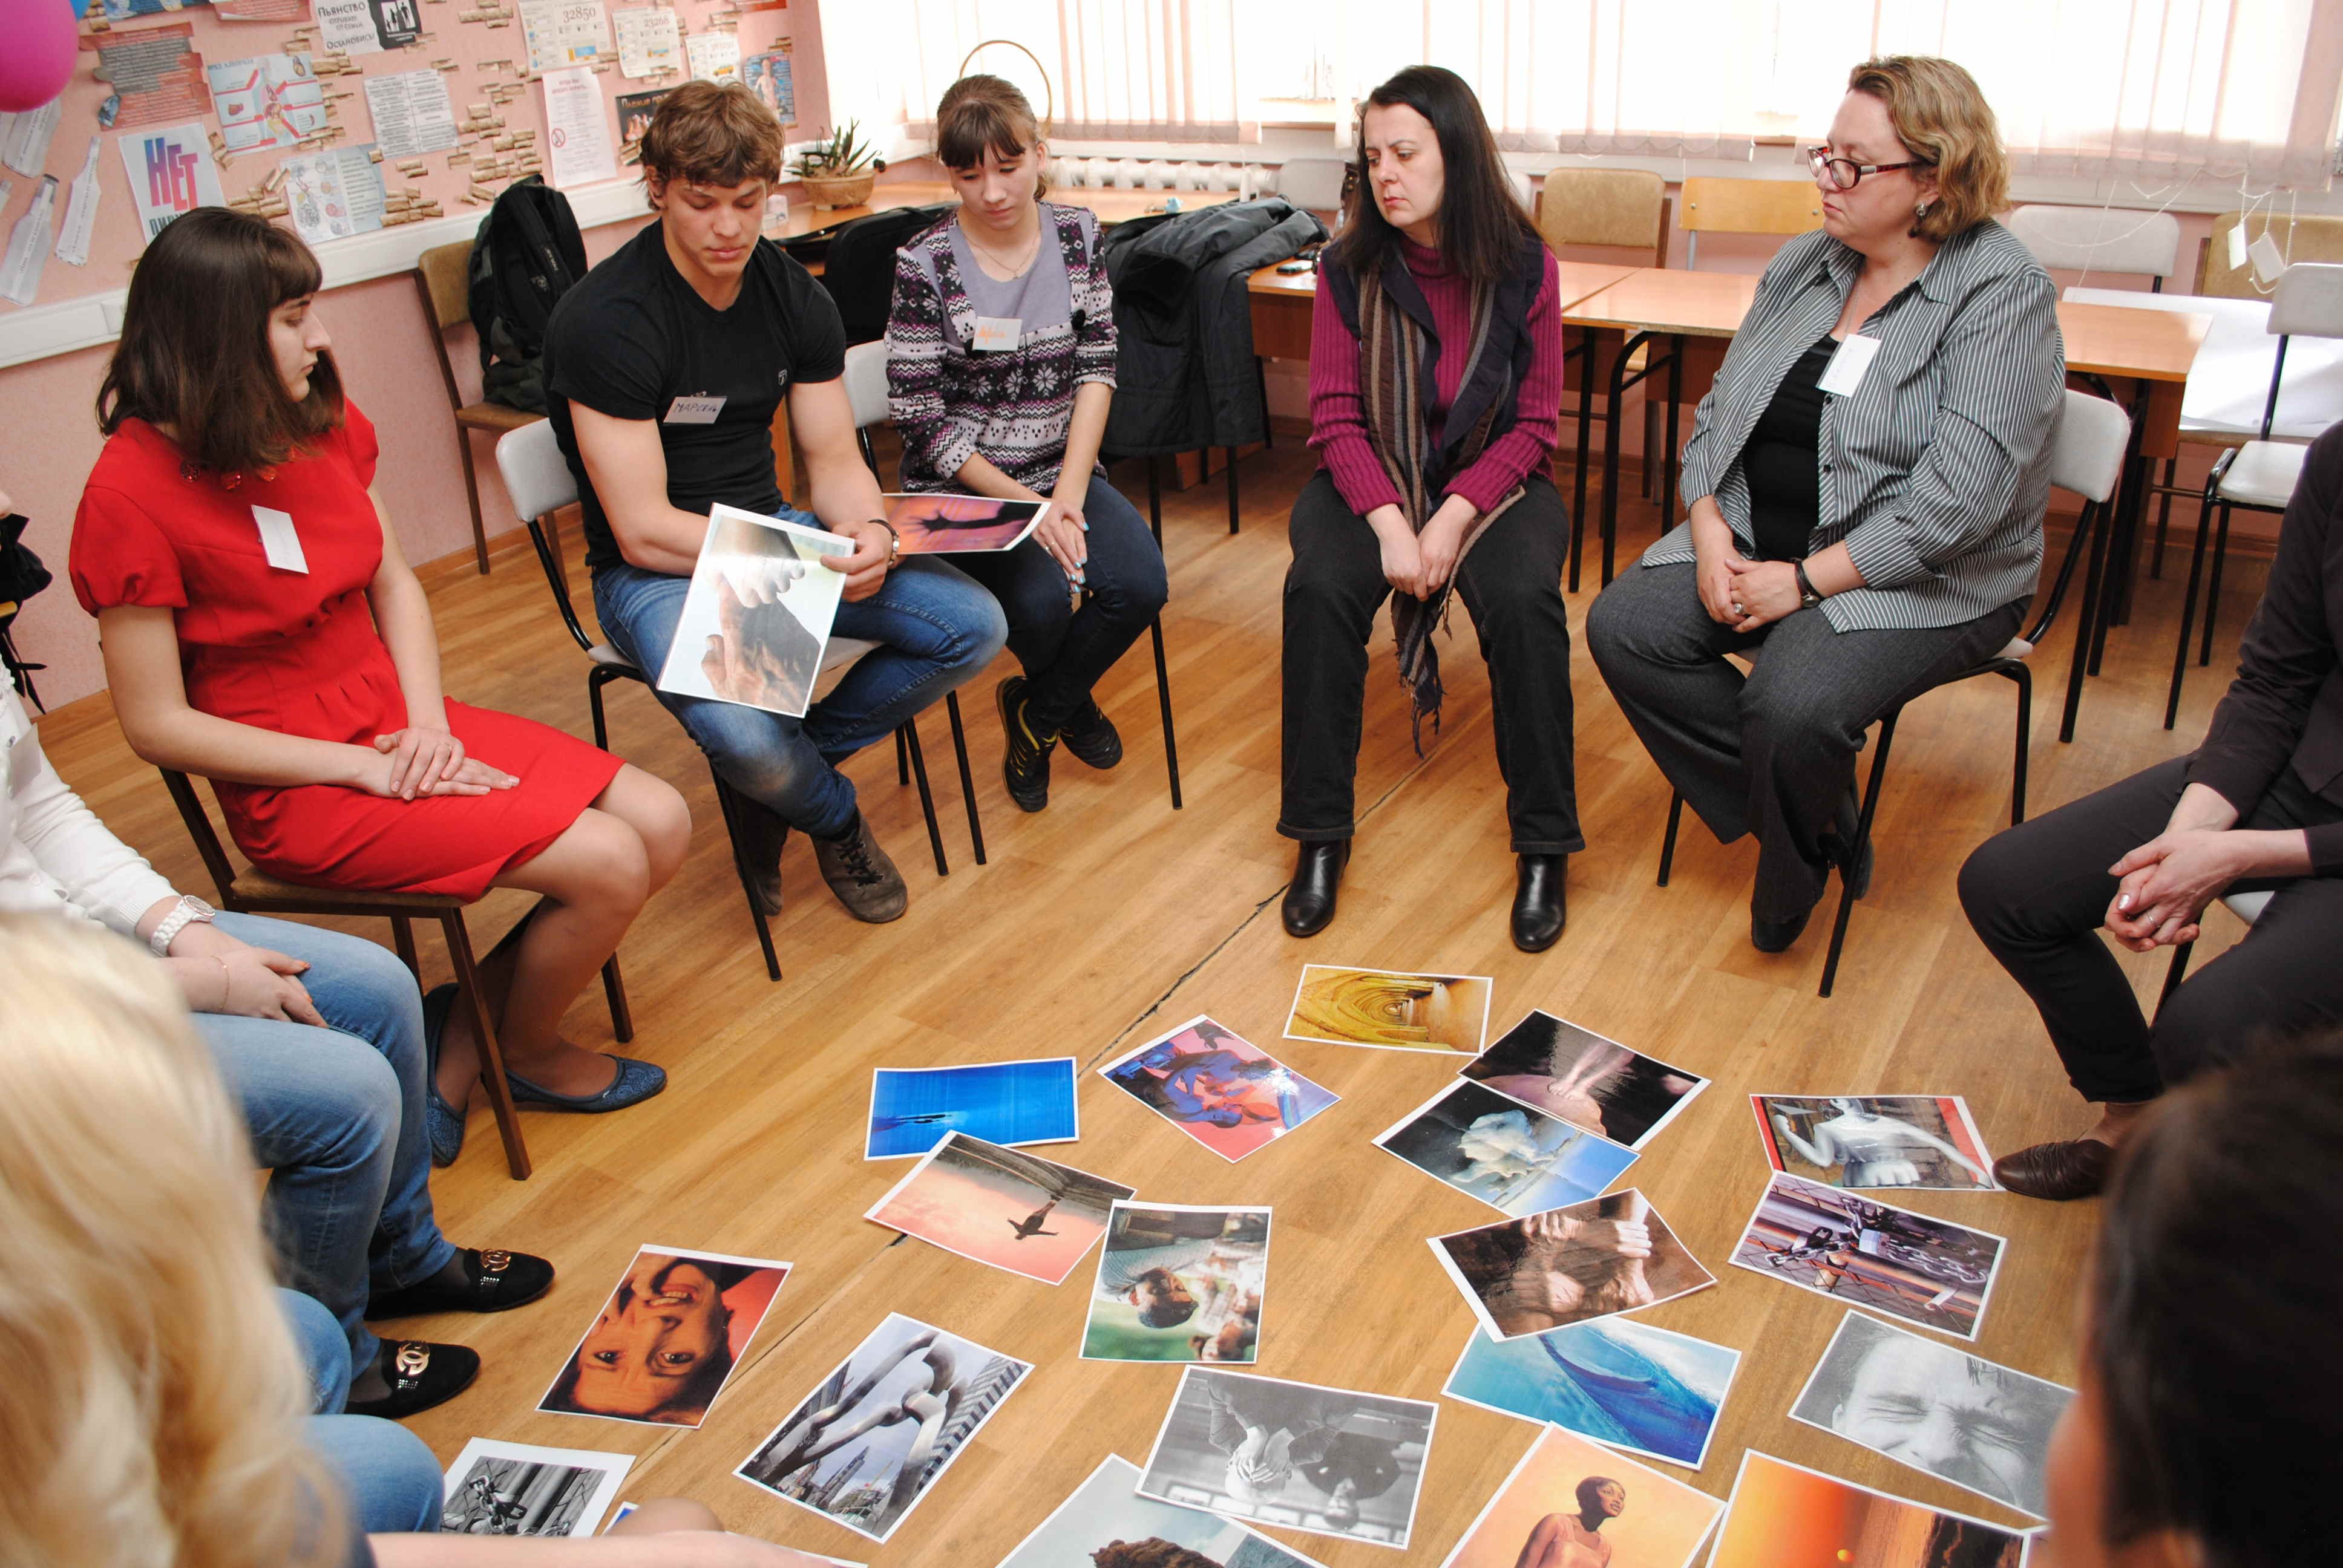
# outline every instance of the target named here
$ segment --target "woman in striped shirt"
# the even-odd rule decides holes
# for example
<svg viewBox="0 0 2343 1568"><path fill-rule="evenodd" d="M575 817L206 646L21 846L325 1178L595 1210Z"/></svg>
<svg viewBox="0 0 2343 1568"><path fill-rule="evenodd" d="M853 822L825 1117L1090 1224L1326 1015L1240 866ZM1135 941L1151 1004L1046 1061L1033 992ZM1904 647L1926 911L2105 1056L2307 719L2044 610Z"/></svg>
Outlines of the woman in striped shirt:
<svg viewBox="0 0 2343 1568"><path fill-rule="evenodd" d="M1050 758L1059 741L1091 768L1111 769L1121 758L1120 736L1092 699L1091 689L1157 617L1169 593L1161 553L1143 518L1109 483L1098 456L1115 382L1116 337L1110 287L1093 214L1041 201L1044 149L1037 119L1022 92L1000 77L977 74L949 87L938 109L938 157L951 173L961 209L900 250L887 339L891 414L903 437L901 483L907 491L951 491L1049 503L1034 536L1008 553L959 555L954 562L1000 599L1024 675L1002 680L996 695L1006 739L1004 775L1010 797L1027 812L1047 805Z"/></svg>
<svg viewBox="0 0 2343 1568"><path fill-rule="evenodd" d="M1607 589L1588 615L1588 645L1606 682L1663 773L1724 842L1754 832L1761 844L1751 909L1753 944L1763 952L1785 951L1798 937L1836 863L1860 897L1869 880L1869 849L1855 856L1854 765L1866 728L1892 707L1996 653L2016 634L2040 568L2050 450L2066 372L2050 276L1991 215L2006 203L2007 163L1992 111L1964 68L1945 59L1896 55L1855 67L1826 145L1808 151L1824 208L1824 229L1791 241L1770 266L1696 419L1682 464L1690 516ZM1725 656L1764 649L1746 679Z"/></svg>

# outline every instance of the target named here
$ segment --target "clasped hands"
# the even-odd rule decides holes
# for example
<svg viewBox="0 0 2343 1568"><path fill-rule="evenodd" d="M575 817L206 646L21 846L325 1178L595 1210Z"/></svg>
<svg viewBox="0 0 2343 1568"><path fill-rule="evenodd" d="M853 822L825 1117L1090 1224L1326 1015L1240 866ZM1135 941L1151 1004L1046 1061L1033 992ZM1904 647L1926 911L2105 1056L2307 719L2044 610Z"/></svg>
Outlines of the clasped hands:
<svg viewBox="0 0 2343 1568"><path fill-rule="evenodd" d="M1697 586L1703 608L1714 620L1745 634L1797 612L1803 601L1795 566L1789 562L1748 560L1730 542L1698 553Z"/></svg>
<svg viewBox="0 0 2343 1568"><path fill-rule="evenodd" d="M2220 828L2171 828L2126 854L2108 869L2121 880L2107 912L2104 925L2116 940L2135 952L2147 953L2161 946L2177 946L2197 940L2203 910L2247 870L2237 855L2237 836Z"/></svg>
<svg viewBox="0 0 2343 1568"><path fill-rule="evenodd" d="M1378 538L1383 575L1393 589L1421 600L1427 599L1446 585L1456 568L1465 533L1478 515L1475 507L1463 497L1453 493L1444 498L1420 533L1410 529L1403 511L1397 506L1378 507L1365 518Z"/></svg>
<svg viewBox="0 0 2343 1568"><path fill-rule="evenodd" d="M373 738L373 750L389 759L387 769L361 769L360 787L372 795L406 800L441 795L477 796L518 786L518 778L467 754L463 742L442 726L411 726Z"/></svg>

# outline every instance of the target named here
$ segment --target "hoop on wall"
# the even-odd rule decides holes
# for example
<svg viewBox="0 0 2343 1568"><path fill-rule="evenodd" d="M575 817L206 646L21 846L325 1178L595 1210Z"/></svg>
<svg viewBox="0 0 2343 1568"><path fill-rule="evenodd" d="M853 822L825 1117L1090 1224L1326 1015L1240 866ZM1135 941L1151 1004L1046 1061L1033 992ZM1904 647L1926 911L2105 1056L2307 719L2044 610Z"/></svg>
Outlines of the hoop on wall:
<svg viewBox="0 0 2343 1568"><path fill-rule="evenodd" d="M980 41L968 51L955 75L956 80L970 74L971 65L980 53L988 48L999 47L1015 50L1030 61L1042 85L1044 103L1039 117L1043 141L1049 140L1054 126L1054 85L1047 69L1029 47L1012 39L998 38Z"/></svg>

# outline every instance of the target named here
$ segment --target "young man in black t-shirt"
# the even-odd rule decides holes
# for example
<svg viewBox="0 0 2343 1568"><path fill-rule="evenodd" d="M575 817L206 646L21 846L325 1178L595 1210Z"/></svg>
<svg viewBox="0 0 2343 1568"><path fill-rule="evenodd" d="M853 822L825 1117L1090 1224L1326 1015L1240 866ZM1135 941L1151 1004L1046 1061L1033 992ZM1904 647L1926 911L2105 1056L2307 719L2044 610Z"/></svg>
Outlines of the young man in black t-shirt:
<svg viewBox="0 0 2343 1568"><path fill-rule="evenodd" d="M880 643L799 720L738 703L659 692L729 785L759 806L740 827L761 907L779 911L780 841L790 825L810 835L824 878L856 919L898 919L907 904L902 879L871 835L837 765L977 673L1000 651L1007 631L996 599L955 568L929 557L897 561L878 484L860 454L843 376L844 330L827 292L759 233L767 194L779 174L782 131L770 112L743 85L690 82L663 100L641 144L646 186L659 218L590 272L560 300L549 326L544 365L551 421L581 496L598 617L615 648L648 673L664 668L714 502L791 518L853 540L854 553L811 567L847 574L832 635ZM809 482L813 513L792 512L777 487L770 427L783 397ZM764 694L765 671L735 661L739 638L711 637L702 667L717 688ZM743 605L779 585L739 584Z"/></svg>

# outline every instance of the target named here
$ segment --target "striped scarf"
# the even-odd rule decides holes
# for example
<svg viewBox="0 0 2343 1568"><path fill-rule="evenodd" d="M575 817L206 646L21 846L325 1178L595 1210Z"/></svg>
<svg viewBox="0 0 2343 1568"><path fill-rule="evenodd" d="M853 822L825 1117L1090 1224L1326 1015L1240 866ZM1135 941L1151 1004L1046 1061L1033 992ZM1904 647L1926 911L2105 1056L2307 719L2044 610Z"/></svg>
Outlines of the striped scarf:
<svg viewBox="0 0 2343 1568"><path fill-rule="evenodd" d="M1440 456L1440 443L1423 397L1427 332L1413 317L1393 301L1379 276L1360 279L1358 303L1362 394L1369 444L1399 494L1411 530L1420 535L1438 504L1426 467ZM1468 527L1448 580L1425 601L1395 591L1392 598L1399 677L1411 692L1413 740L1421 758L1423 721L1429 715L1437 736L1443 691L1433 633L1446 622L1455 582L1468 553L1491 523L1523 495L1519 484ZM1500 397L1493 397L1456 450L1451 473L1463 472L1482 456L1502 409L1512 401L1511 369L1505 366ZM1459 388L1470 386L1489 347L1493 290L1474 289L1470 339Z"/></svg>

